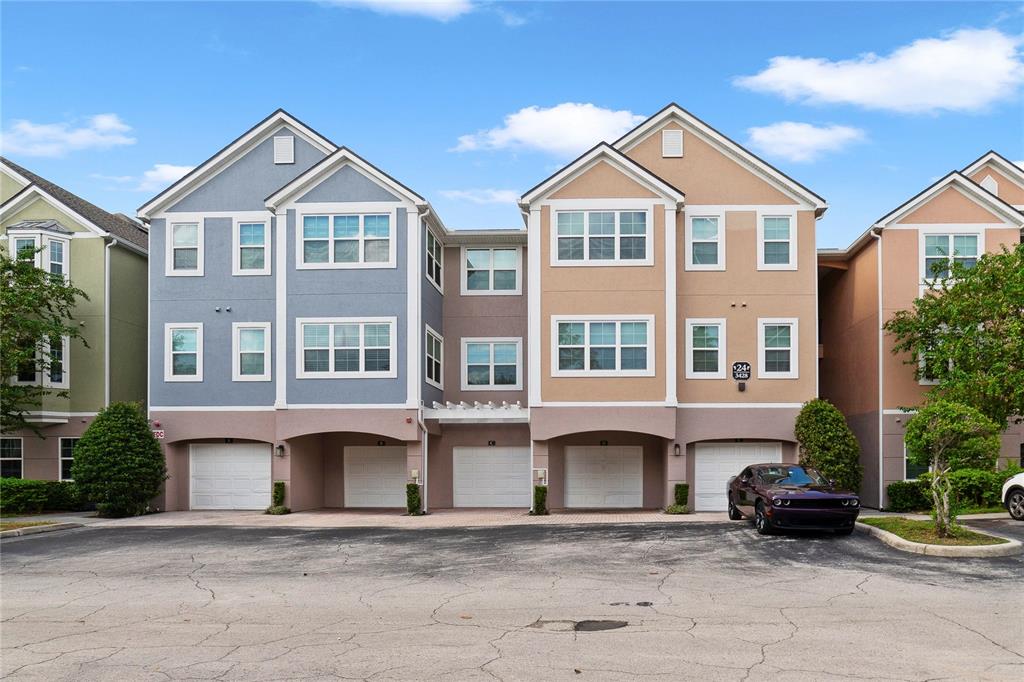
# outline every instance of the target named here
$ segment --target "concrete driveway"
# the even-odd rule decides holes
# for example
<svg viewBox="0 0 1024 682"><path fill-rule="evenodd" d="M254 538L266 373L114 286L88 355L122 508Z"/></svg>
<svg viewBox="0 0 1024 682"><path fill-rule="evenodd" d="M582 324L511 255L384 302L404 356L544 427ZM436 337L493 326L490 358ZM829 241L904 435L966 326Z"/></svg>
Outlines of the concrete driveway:
<svg viewBox="0 0 1024 682"><path fill-rule="evenodd" d="M895 552L867 536L760 537L745 523L666 524L404 529L356 529L92 527L2 543L2 674L13 679L70 680L226 679L630 680L634 679L765 680L933 679L1014 680L1024 678L1024 558L954 561ZM575 630L575 623L587 620L624 622L622 628L592 632Z"/></svg>

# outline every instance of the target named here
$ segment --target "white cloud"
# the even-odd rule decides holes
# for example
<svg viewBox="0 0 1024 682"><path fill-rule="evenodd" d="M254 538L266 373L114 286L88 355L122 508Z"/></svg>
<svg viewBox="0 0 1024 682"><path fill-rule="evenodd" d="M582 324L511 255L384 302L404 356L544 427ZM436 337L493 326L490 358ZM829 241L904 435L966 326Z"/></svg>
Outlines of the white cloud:
<svg viewBox="0 0 1024 682"><path fill-rule="evenodd" d="M117 114L107 113L92 116L85 125L75 127L70 123L58 123L40 124L25 120L15 120L8 129L0 133L0 148L4 154L38 157L61 157L70 152L91 149L106 149L111 147L134 144L137 140L129 135L132 128L123 122Z"/></svg>
<svg viewBox="0 0 1024 682"><path fill-rule="evenodd" d="M327 0L327 4L334 5L369 9L382 14L389 14L424 17L444 22L450 21L472 11L475 5L469 0Z"/></svg>
<svg viewBox="0 0 1024 682"><path fill-rule="evenodd" d="M193 170L194 166L182 166L169 164L157 163L150 169L145 171L140 179L136 189L139 191L148 191L155 192L163 189Z"/></svg>
<svg viewBox="0 0 1024 682"><path fill-rule="evenodd" d="M483 189L453 190L443 190L439 193L447 199L459 201L466 201L476 204L513 204L517 202L519 197L519 191L508 189L500 189L487 188Z"/></svg>
<svg viewBox="0 0 1024 682"><path fill-rule="evenodd" d="M537 150L565 157L576 155L602 141L613 141L642 121L644 117L627 110L614 110L602 108L590 103L576 103L566 102L549 108L527 107L506 116L501 126L459 137L455 151L493 150L523 148Z"/></svg>
<svg viewBox="0 0 1024 682"><path fill-rule="evenodd" d="M998 101L1013 97L1024 80L1024 64L1020 50L1022 38L992 29L962 29L939 38L919 39L884 56L868 53L849 60L833 61L827 59L784 56L772 58L768 67L756 75L736 78L734 84L752 90L780 95L788 100L819 104L852 104L866 108L907 113L923 113L943 111L979 111Z"/></svg>
<svg viewBox="0 0 1024 682"><path fill-rule="evenodd" d="M824 153L839 151L851 144L865 139L864 131L852 127L840 125L817 126L807 123L784 121L761 127L748 128L749 145L766 156L777 157L796 162L811 162Z"/></svg>

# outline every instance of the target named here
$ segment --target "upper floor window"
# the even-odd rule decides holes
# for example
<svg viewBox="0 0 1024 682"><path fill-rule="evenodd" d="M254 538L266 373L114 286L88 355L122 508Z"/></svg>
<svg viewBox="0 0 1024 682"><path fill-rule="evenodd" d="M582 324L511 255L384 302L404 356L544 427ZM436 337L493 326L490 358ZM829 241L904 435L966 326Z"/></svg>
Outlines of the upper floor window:
<svg viewBox="0 0 1024 682"><path fill-rule="evenodd" d="M468 391L485 390L522 390L521 338L462 338L462 390Z"/></svg>
<svg viewBox="0 0 1024 682"><path fill-rule="evenodd" d="M799 359L798 354L798 320L790 318L759 318L758 323L759 332L758 337L759 356L758 379L793 379L798 378Z"/></svg>
<svg viewBox="0 0 1024 682"><path fill-rule="evenodd" d="M67 277L69 273L69 251L70 243L68 239L59 238L39 233L12 233L10 237L10 251L17 259L33 261L37 267L43 268L53 274Z"/></svg>
<svg viewBox="0 0 1024 682"><path fill-rule="evenodd" d="M49 352L48 384L53 387L60 388L65 388L69 387L68 358L69 354L69 337L63 337L57 338L55 337L50 340Z"/></svg>
<svg viewBox="0 0 1024 682"><path fill-rule="evenodd" d="M521 251L518 247L498 248L487 248L465 247L463 251L463 295L512 295L521 293Z"/></svg>
<svg viewBox="0 0 1024 682"><path fill-rule="evenodd" d="M443 390L443 338L428 326L425 333L425 375L427 383Z"/></svg>
<svg viewBox="0 0 1024 682"><path fill-rule="evenodd" d="M436 238L429 228L426 232L426 273L428 278L438 290L443 290L442 270L443 258L443 247L440 241Z"/></svg>
<svg viewBox="0 0 1024 682"><path fill-rule="evenodd" d="M797 266L796 252L795 215L759 215L758 230L758 270L795 270Z"/></svg>
<svg viewBox="0 0 1024 682"><path fill-rule="evenodd" d="M22 478L23 472L22 468L23 462L23 442L21 438L15 437L5 437L0 439L0 477L7 478Z"/></svg>
<svg viewBox="0 0 1024 682"><path fill-rule="evenodd" d="M78 438L67 438L63 437L59 439L59 466L60 480L65 481L72 481L72 469L74 452L74 448L79 440Z"/></svg>
<svg viewBox="0 0 1024 682"><path fill-rule="evenodd" d="M48 243L48 252L49 270L51 274L66 276L68 273L67 260L67 241L51 238Z"/></svg>
<svg viewBox="0 0 1024 682"><path fill-rule="evenodd" d="M233 323L233 339L232 343L233 359L233 381L271 381L270 331L271 327L270 323Z"/></svg>
<svg viewBox="0 0 1024 682"><path fill-rule="evenodd" d="M394 265L394 241L391 235L391 214L349 214L345 215L302 215L301 227L301 243L299 267L310 268L337 267L386 267Z"/></svg>
<svg viewBox="0 0 1024 682"><path fill-rule="evenodd" d="M964 267L971 268L976 264L979 252L979 234L924 234L924 250L923 275L926 280L937 278L947 277L951 271L953 263L958 263Z"/></svg>
<svg viewBox="0 0 1024 682"><path fill-rule="evenodd" d="M566 317L553 319L553 330L555 345L552 372L552 376L653 376L653 341L652 336L653 316L618 319L613 316L592 317Z"/></svg>
<svg viewBox="0 0 1024 682"><path fill-rule="evenodd" d="M201 382L203 377L203 323L174 323L165 325L165 381L186 382Z"/></svg>
<svg viewBox="0 0 1024 682"><path fill-rule="evenodd" d="M726 321L721 318L697 318L686 320L686 340L688 345L686 359L686 378L691 379L725 379L726 343Z"/></svg>
<svg viewBox="0 0 1024 682"><path fill-rule="evenodd" d="M684 267L688 270L725 270L725 247L724 230L725 224L724 213L709 214L688 213L686 219L685 242L686 259Z"/></svg>
<svg viewBox="0 0 1024 682"><path fill-rule="evenodd" d="M37 260L36 252L39 247L37 237L16 237L14 240L14 252L19 260Z"/></svg>
<svg viewBox="0 0 1024 682"><path fill-rule="evenodd" d="M556 229L555 262L561 264L605 264L610 262L624 264L649 264L649 223L647 211L561 211L556 213Z"/></svg>
<svg viewBox="0 0 1024 682"><path fill-rule="evenodd" d="M398 376L395 359L396 318L373 318L362 320L347 318L333 318L324 320L298 319L298 378L381 378Z"/></svg>
<svg viewBox="0 0 1024 682"><path fill-rule="evenodd" d="M234 245L232 266L234 275L269 275L271 271L269 253L270 230L267 222L255 221L236 221L234 227Z"/></svg>
<svg viewBox="0 0 1024 682"><path fill-rule="evenodd" d="M202 220L190 222L168 222L167 245L166 276L203 276L203 253L204 229Z"/></svg>

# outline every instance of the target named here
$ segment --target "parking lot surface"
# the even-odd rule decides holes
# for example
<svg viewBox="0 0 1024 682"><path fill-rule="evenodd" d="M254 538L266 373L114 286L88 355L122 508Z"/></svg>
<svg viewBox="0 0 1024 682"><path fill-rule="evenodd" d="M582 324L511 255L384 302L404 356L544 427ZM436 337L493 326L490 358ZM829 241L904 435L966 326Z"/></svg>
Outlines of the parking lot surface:
<svg viewBox="0 0 1024 682"><path fill-rule="evenodd" d="M579 680L820 680L887 679L1018 680L1024 678L1024 558L951 560L899 553L860 533L846 539L823 535L760 537L745 523L635 524L631 525L527 526L411 530L358 528L93 527L4 541L1 556L2 675L11 679L65 680L284 679Z"/></svg>

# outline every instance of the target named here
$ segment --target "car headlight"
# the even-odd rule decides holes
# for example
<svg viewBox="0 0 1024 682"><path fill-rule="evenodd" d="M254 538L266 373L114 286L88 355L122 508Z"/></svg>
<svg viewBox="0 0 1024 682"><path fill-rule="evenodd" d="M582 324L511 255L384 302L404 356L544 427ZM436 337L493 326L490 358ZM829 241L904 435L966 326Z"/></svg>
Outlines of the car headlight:
<svg viewBox="0 0 1024 682"><path fill-rule="evenodd" d="M850 500L846 499L843 499L841 502L842 506L847 506L850 504Z"/></svg>
<svg viewBox="0 0 1024 682"><path fill-rule="evenodd" d="M850 506L856 507L859 506L859 500L855 498L850 500Z"/></svg>
<svg viewBox="0 0 1024 682"><path fill-rule="evenodd" d="M787 498L783 499L783 504L784 506L788 506L791 504L791 500Z"/></svg>
<svg viewBox="0 0 1024 682"><path fill-rule="evenodd" d="M773 498L773 505L776 506L781 506L782 502L781 498L775 497L777 498Z"/></svg>

